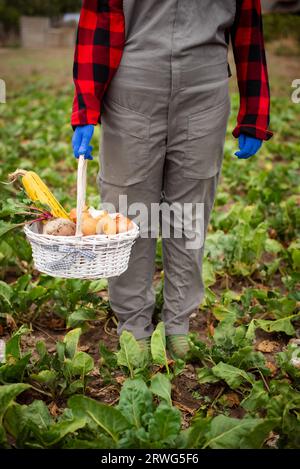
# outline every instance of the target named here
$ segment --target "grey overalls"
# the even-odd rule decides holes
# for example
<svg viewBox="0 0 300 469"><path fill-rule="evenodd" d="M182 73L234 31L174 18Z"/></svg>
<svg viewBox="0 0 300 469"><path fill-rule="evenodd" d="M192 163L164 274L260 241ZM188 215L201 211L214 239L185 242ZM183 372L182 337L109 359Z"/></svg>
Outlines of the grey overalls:
<svg viewBox="0 0 300 469"><path fill-rule="evenodd" d="M204 227L206 232L222 164L224 139L230 110L228 87L227 45L224 32L235 20L236 0L124 0L124 8L126 28L126 42L121 64L106 93L102 110L101 168L98 177L103 202L110 202L118 208L118 198L120 194L127 195L129 204L143 201L150 210L151 203L158 203L163 199L167 203L205 203ZM111 305L119 320L118 333L125 329L132 332L138 339L151 335L155 296L152 283L155 266L156 238L138 238L133 250L128 270L119 277L109 280L109 292ZM186 238L171 237L163 239L164 294L163 318L167 335L188 333L190 315L203 299L202 264L203 248L186 249Z"/></svg>

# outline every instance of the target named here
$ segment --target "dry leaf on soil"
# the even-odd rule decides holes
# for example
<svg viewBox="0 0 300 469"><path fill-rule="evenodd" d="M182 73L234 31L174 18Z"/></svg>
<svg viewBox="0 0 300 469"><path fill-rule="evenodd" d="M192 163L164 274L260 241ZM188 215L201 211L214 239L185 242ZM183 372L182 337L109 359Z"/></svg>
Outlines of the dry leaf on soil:
<svg viewBox="0 0 300 469"><path fill-rule="evenodd" d="M257 344L256 347L257 350L264 353L271 353L280 349L280 345L278 342L266 340L263 340L263 341Z"/></svg>
<svg viewBox="0 0 300 469"><path fill-rule="evenodd" d="M266 364L267 368L269 368L272 377L276 374L278 369L275 364L269 361L267 361Z"/></svg>
<svg viewBox="0 0 300 469"><path fill-rule="evenodd" d="M226 400L228 407L233 408L231 407L238 406L240 403L240 399L237 393L232 392L225 395Z"/></svg>

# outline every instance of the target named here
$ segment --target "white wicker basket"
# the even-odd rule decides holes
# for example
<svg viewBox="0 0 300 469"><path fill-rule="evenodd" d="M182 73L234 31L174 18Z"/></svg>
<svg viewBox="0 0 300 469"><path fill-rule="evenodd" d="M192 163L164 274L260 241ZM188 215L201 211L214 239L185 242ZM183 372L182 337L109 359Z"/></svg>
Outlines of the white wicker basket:
<svg viewBox="0 0 300 469"><path fill-rule="evenodd" d="M139 234L139 230L137 225L133 223L133 228L129 232L112 235L108 235L82 236L81 229L81 217L83 208L85 204L86 178L87 160L80 156L78 165L77 186L77 221L76 236L54 236L41 234L41 224L37 222L27 225L24 229L27 238L31 245L34 263L36 269L53 277L87 279L94 279L118 276L123 273L127 269L132 246Z"/></svg>

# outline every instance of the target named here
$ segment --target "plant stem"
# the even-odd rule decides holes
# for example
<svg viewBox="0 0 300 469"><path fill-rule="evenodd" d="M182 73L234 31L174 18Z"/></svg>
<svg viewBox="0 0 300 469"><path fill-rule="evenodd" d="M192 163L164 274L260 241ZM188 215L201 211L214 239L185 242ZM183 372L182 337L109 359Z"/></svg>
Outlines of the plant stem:
<svg viewBox="0 0 300 469"><path fill-rule="evenodd" d="M225 389L225 387L222 387L213 401L211 405L212 408L221 396L223 393Z"/></svg>
<svg viewBox="0 0 300 469"><path fill-rule="evenodd" d="M48 393L49 392L44 391L39 388L36 387L31 384L30 383L31 388L39 393L40 393L47 396L51 398L53 398L52 394Z"/></svg>
<svg viewBox="0 0 300 469"><path fill-rule="evenodd" d="M270 393L270 389L268 384L264 376L263 377L263 372L262 374L261 370L258 369L259 373L266 388L269 393Z"/></svg>

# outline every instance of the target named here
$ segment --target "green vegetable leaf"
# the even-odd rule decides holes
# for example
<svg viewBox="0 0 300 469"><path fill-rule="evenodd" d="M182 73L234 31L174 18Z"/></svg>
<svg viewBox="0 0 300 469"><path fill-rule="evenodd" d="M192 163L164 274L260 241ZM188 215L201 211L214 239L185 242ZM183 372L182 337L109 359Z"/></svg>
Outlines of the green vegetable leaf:
<svg viewBox="0 0 300 469"><path fill-rule="evenodd" d="M212 368L213 374L217 377L224 380L232 389L236 389L245 381L246 381L252 384L254 382L252 376L248 373L235 367L222 362L221 362Z"/></svg>
<svg viewBox="0 0 300 469"><path fill-rule="evenodd" d="M207 256L205 256L203 260L203 265L202 272L203 280L205 287L209 287L215 284L216 280L216 277L214 268L213 263L209 260Z"/></svg>
<svg viewBox="0 0 300 469"><path fill-rule="evenodd" d="M134 368L141 368L145 366L146 360L146 354L142 352L141 348L136 340L132 334L127 331L123 331L120 338L120 349L117 353L117 359L118 365L127 367L129 369L132 379L134 375Z"/></svg>
<svg viewBox="0 0 300 469"><path fill-rule="evenodd" d="M74 356L76 352L78 346L79 340L81 334L81 330L80 328L76 328L67 333L64 338L63 342L65 345L65 353L66 357L72 359Z"/></svg>
<svg viewBox="0 0 300 469"><path fill-rule="evenodd" d="M13 294L13 290L11 286L8 284L2 281L0 281L0 300L4 302L5 303L7 307L11 307L11 303L10 300Z"/></svg>
<svg viewBox="0 0 300 469"><path fill-rule="evenodd" d="M108 282L107 279L98 279L100 280L95 280L91 282L90 281L89 291L95 293L104 290L106 290L108 286Z"/></svg>
<svg viewBox="0 0 300 469"><path fill-rule="evenodd" d="M150 438L153 442L157 442L159 443L158 447L163 447L166 445L171 445L175 440L179 434L181 425L181 415L178 409L174 407L171 407L163 403L161 403L158 407L150 420L149 425L149 432Z"/></svg>
<svg viewBox="0 0 300 469"><path fill-rule="evenodd" d="M265 375L270 373L269 369L265 366L265 359L264 355L260 352L254 351L252 346L246 346L239 349L233 353L227 363L238 368L246 370L246 371L252 368L257 368L264 372Z"/></svg>
<svg viewBox="0 0 300 469"><path fill-rule="evenodd" d="M280 424L280 419L271 419L265 418L267 419L262 419L253 427L249 428L248 432L241 438L240 447L242 449L261 449L270 432Z"/></svg>
<svg viewBox="0 0 300 469"><path fill-rule="evenodd" d="M26 334L30 331L27 327L27 326L23 325L18 329L6 343L6 361L9 361L11 357L15 359L21 359L20 340L22 335Z"/></svg>
<svg viewBox="0 0 300 469"><path fill-rule="evenodd" d="M87 449L106 449L107 451L107 448L112 449L116 447L114 441L110 438L102 434L100 438L95 438L91 433L92 440L86 440L78 438L75 438L69 439L63 444L62 448L65 449L80 449L78 450Z"/></svg>
<svg viewBox="0 0 300 469"><path fill-rule="evenodd" d="M198 417L193 421L192 421L191 425L184 433L184 437L185 439L183 447L187 449L202 448L205 444L206 440L206 436L210 429L211 422L211 418L206 418Z"/></svg>
<svg viewBox="0 0 300 469"><path fill-rule="evenodd" d="M2 220L0 220L0 238L8 233L13 230L17 228L19 228L24 225L22 223L14 224L6 222Z"/></svg>
<svg viewBox="0 0 300 469"><path fill-rule="evenodd" d="M63 420L57 423L52 424L48 430L43 432L39 432L39 439L43 446L43 447L48 448L52 446L57 445L66 435L75 433L79 429L84 427L86 424L86 418L82 417L83 418L75 418L68 420Z"/></svg>
<svg viewBox="0 0 300 469"><path fill-rule="evenodd" d="M86 353L84 352L77 352L73 358L72 360L67 360L66 359L65 364L71 375L76 376L84 376L93 370L94 366L94 361L92 357Z"/></svg>
<svg viewBox="0 0 300 469"><path fill-rule="evenodd" d="M98 314L94 311L85 309L80 309L70 314L67 319L67 327L73 327L81 323L88 321L92 321L96 319Z"/></svg>
<svg viewBox="0 0 300 469"><path fill-rule="evenodd" d="M259 411L257 410L263 409L265 408L269 401L269 396L265 389L263 382L259 381L254 383L253 387L251 390L249 395L241 402L241 406L246 410L250 412Z"/></svg>
<svg viewBox="0 0 300 469"><path fill-rule="evenodd" d="M163 322L159 322L151 338L151 352L154 363L166 367L168 373L169 375L168 358L167 360L166 349L165 328Z"/></svg>
<svg viewBox="0 0 300 469"><path fill-rule="evenodd" d="M238 449L242 448L243 440L248 434L251 431L258 427L263 421L262 419L248 418L241 419L231 418L223 415L219 415L212 420L210 430L207 435L207 440L203 448L220 449Z"/></svg>
<svg viewBox="0 0 300 469"><path fill-rule="evenodd" d="M171 394L171 383L167 376L159 372L159 373L155 374L151 379L151 384L150 389L152 393L163 399L171 406L172 406Z"/></svg>
<svg viewBox="0 0 300 469"><path fill-rule="evenodd" d="M30 388L30 385L21 383L16 383L18 384L9 384L0 386L0 424L2 423L3 417L8 407L15 398L20 394L26 390Z"/></svg>
<svg viewBox="0 0 300 469"><path fill-rule="evenodd" d="M297 314L292 315L279 319L273 321L271 320L253 319L249 325L247 333L247 338L253 340L255 336L255 330L258 328L270 333L273 332L283 332L288 335L292 336L296 333L294 327L290 321L295 320L300 317L300 313Z"/></svg>
<svg viewBox="0 0 300 469"><path fill-rule="evenodd" d="M211 368L204 368L204 367L197 370L197 377L200 384L213 383L220 381L220 379L214 375L214 374Z"/></svg>
<svg viewBox="0 0 300 469"><path fill-rule="evenodd" d="M100 428L106 435L110 436L115 443L118 441L120 434L126 430L130 425L129 423L120 410L109 406L84 396L77 395L72 397L68 401L68 405L77 419L85 418L87 422L90 420Z"/></svg>
<svg viewBox="0 0 300 469"><path fill-rule="evenodd" d="M43 370L36 374L31 374L31 378L39 383L44 384L50 384L54 382L56 380L57 376L56 372L52 370Z"/></svg>
<svg viewBox="0 0 300 469"><path fill-rule="evenodd" d="M5 383L22 382L27 365L28 366L31 356L30 351L28 354L23 356L22 358L18 359L11 358L7 363L0 367L0 382Z"/></svg>
<svg viewBox="0 0 300 469"><path fill-rule="evenodd" d="M145 383L142 379L127 379L123 385L120 396L118 407L119 410L130 423L132 425L139 429L142 425L142 416L153 411L152 395Z"/></svg>
<svg viewBox="0 0 300 469"><path fill-rule="evenodd" d="M100 341L99 346L100 364L112 369L117 367L117 358L115 353L108 349L105 345L105 344Z"/></svg>

